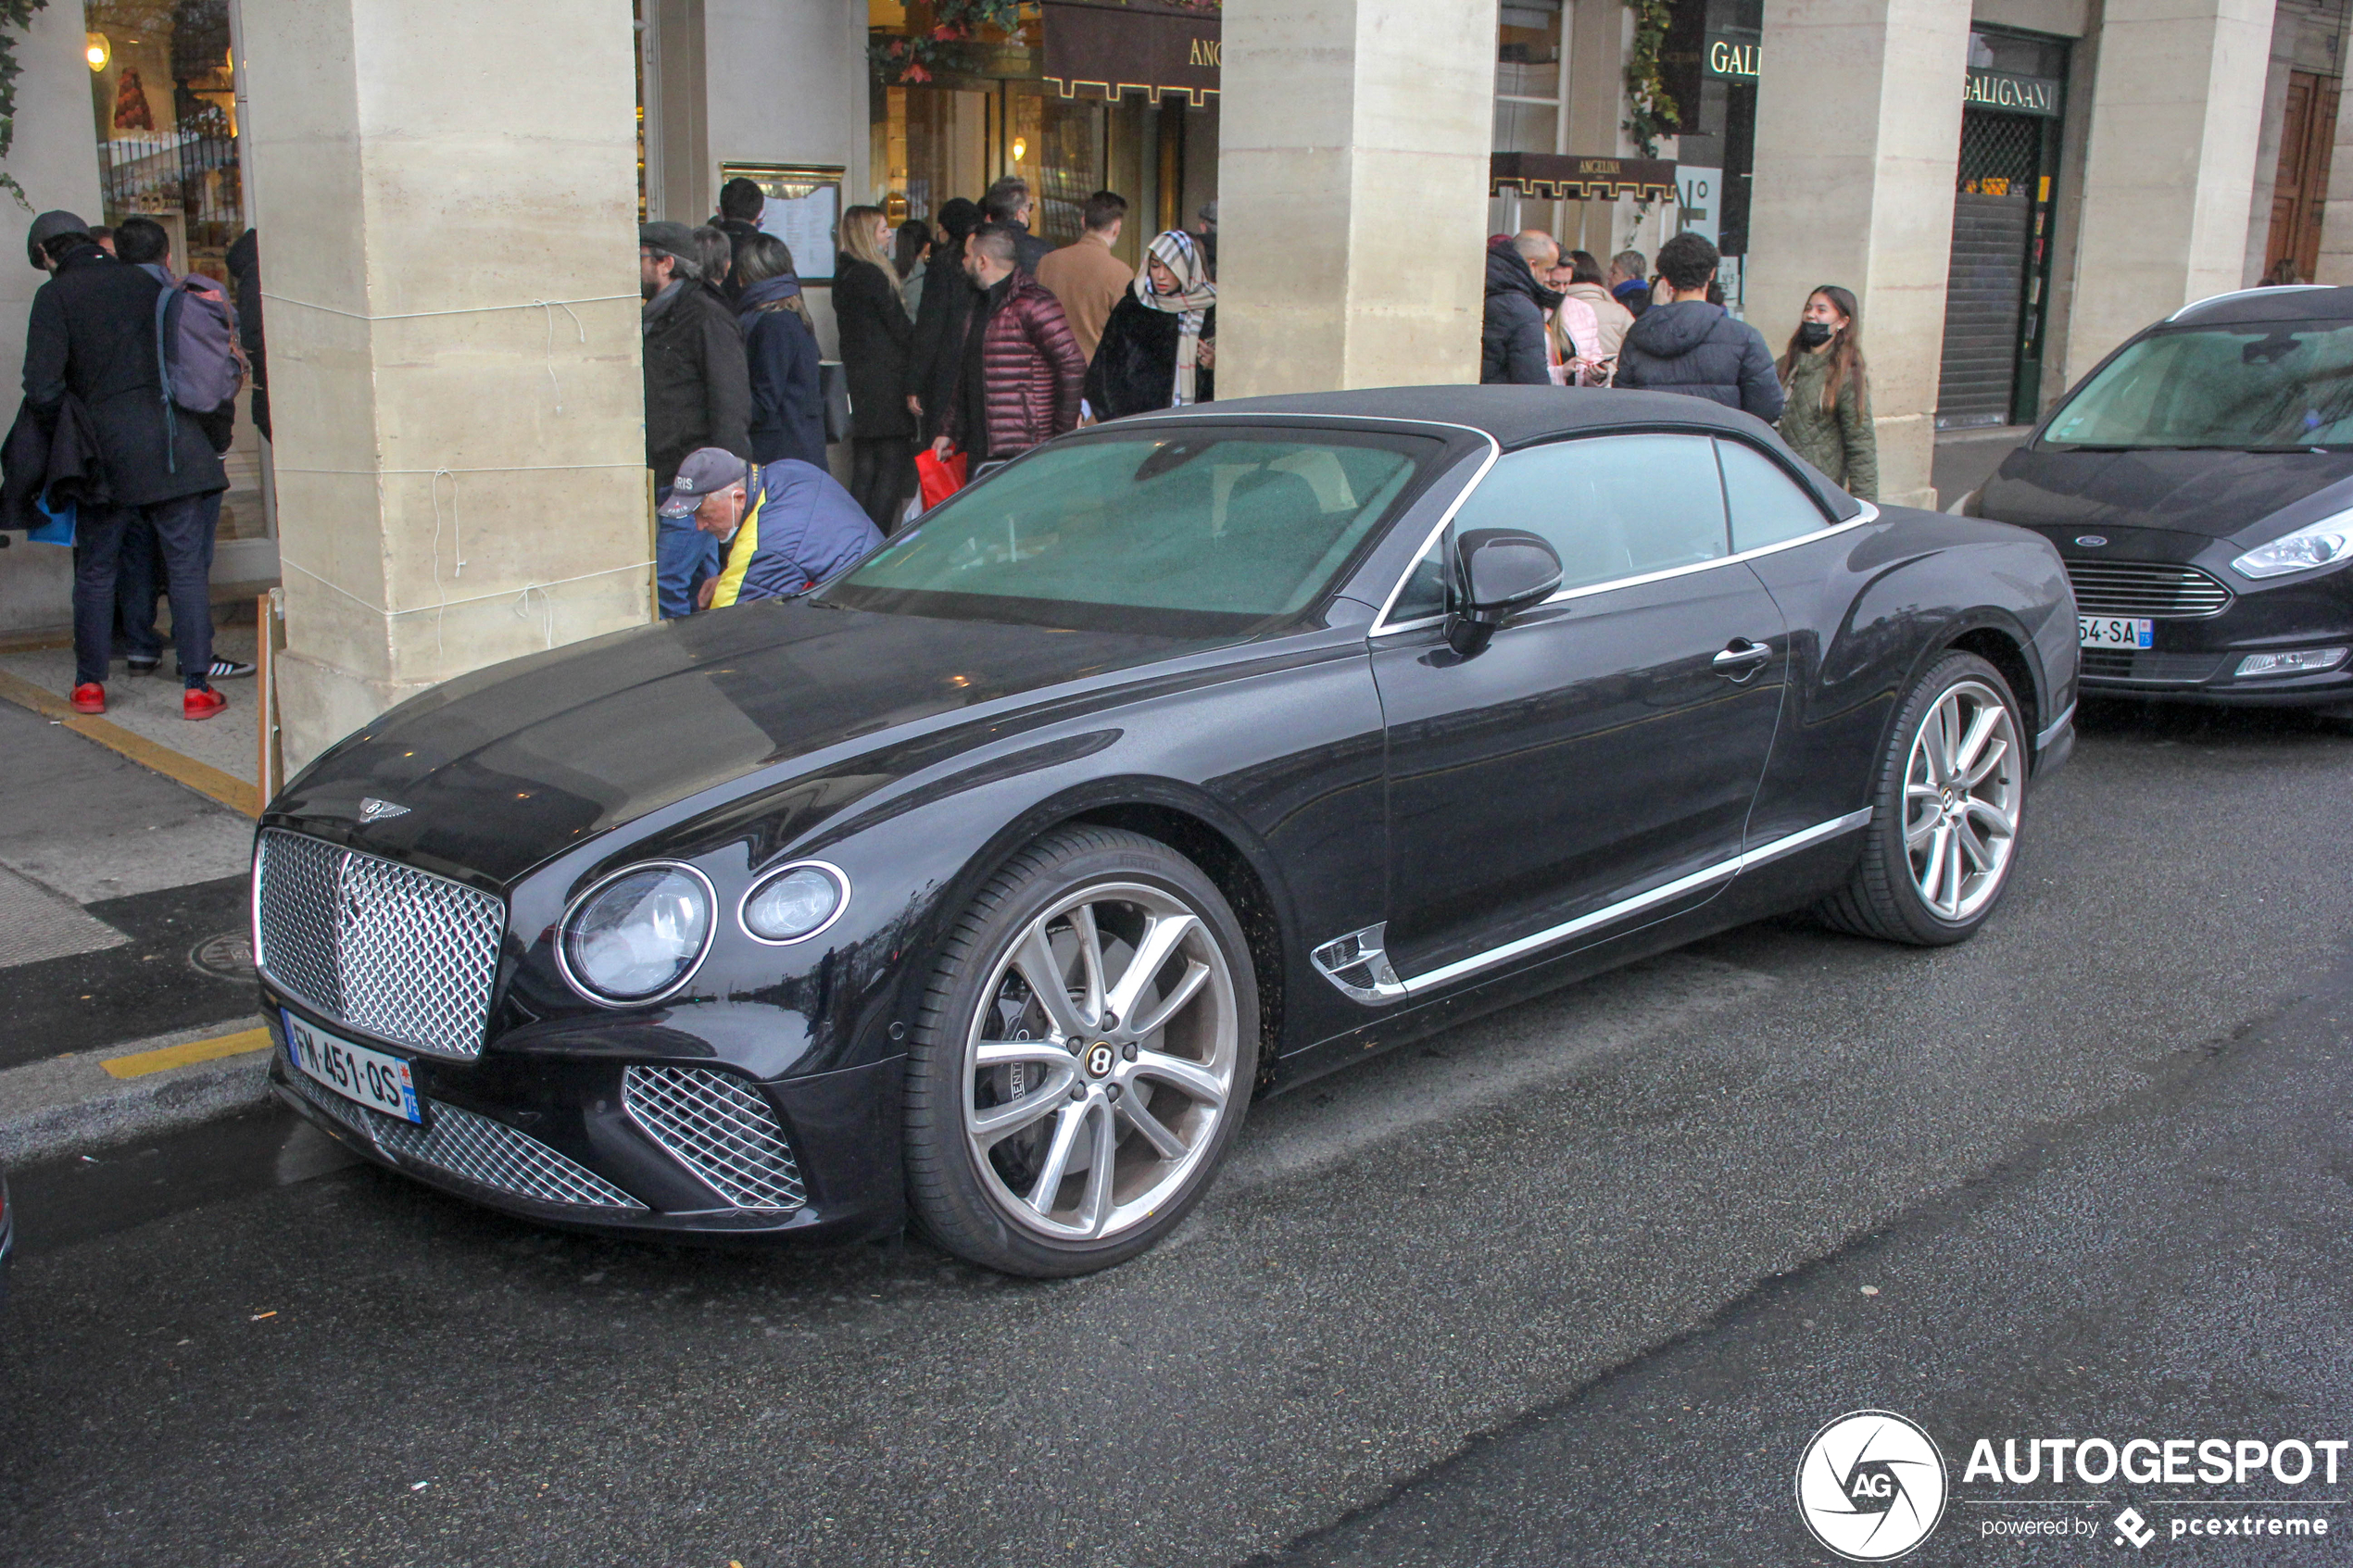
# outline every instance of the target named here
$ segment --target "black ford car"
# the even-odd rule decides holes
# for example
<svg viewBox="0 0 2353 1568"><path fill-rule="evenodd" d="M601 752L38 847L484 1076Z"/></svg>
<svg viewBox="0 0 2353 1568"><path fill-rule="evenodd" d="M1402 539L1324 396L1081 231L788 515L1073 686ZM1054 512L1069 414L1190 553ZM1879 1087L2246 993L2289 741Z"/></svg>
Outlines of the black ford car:
<svg viewBox="0 0 2353 1568"><path fill-rule="evenodd" d="M1290 1085L1491 1007L1769 912L1812 905L1844 930L1921 945L1966 939L2007 885L2030 789L2070 746L2077 629L2057 556L2032 533L1971 519L1867 506L1835 489L1756 421L1686 396L1462 386L1238 401L1115 422L1048 444L972 486L815 593L615 634L456 679L394 709L319 758L270 805L257 842L256 948L281 1095L361 1155L511 1213L613 1232L755 1239L870 1234L914 1220L949 1249L1005 1271L1071 1274L1133 1256L1176 1223L1217 1168L1255 1091Z"/></svg>
<svg viewBox="0 0 2353 1568"><path fill-rule="evenodd" d="M2085 692L2239 705L2307 707L2353 718L2353 288L2297 287L2250 290L2194 304L2127 342L2091 373L1961 509L2028 527L2049 538L2064 558L2081 614L2082 677Z"/></svg>

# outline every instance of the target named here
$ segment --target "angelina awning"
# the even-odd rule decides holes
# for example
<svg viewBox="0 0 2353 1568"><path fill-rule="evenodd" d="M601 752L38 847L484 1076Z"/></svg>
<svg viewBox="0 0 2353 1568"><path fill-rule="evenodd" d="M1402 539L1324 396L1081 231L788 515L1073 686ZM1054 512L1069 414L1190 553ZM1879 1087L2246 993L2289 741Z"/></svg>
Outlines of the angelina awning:
<svg viewBox="0 0 2353 1568"><path fill-rule="evenodd" d="M1063 98L1092 97L1114 101L1131 90L1144 92L1157 104L1164 94L1181 94L1197 108L1220 89L1220 18L1217 9L1179 5L1104 5L1077 0L1043 0L1043 80Z"/></svg>
<svg viewBox="0 0 2353 1568"><path fill-rule="evenodd" d="M1677 163L1662 159L1516 152L1492 154L1491 159L1491 195L1514 192L1536 200L1612 200L1627 198L1648 202L1672 201L1677 197Z"/></svg>

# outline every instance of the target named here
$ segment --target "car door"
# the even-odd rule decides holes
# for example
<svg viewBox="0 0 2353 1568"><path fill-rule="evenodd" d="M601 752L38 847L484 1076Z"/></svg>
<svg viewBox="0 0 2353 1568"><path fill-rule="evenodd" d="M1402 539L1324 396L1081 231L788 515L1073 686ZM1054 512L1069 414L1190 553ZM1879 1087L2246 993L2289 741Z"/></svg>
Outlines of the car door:
<svg viewBox="0 0 2353 1568"><path fill-rule="evenodd" d="M1406 983L1484 968L1499 948L1606 935L1623 923L1602 910L1636 899L1623 918L1659 917L1713 895L1741 853L1746 819L1772 746L1787 664L1782 616L1756 575L1731 556L1721 476L1710 439L1697 435L1646 433L1578 438L1504 456L1457 512L1449 533L1505 526L1541 533L1562 557L1564 587L1550 602L1505 625L1481 652L1461 659L1447 646L1439 593L1451 579L1447 539L1437 540L1373 639L1373 665L1386 723L1390 872L1386 948Z"/></svg>

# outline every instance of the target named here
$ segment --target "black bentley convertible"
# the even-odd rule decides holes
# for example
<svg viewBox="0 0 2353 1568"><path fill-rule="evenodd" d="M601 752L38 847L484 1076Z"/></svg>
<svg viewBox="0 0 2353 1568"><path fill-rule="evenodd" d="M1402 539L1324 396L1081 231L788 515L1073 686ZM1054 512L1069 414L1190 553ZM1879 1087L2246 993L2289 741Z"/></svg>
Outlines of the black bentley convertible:
<svg viewBox="0 0 2353 1568"><path fill-rule="evenodd" d="M2031 790L2071 746L2078 631L2059 558L2044 539L1997 522L1858 503L1795 458L1762 424L1687 396L1463 386L1221 403L1097 427L1037 449L957 495L817 593L612 635L459 678L397 708L316 760L268 809L256 851L256 946L281 1095L348 1147L426 1182L517 1214L612 1231L759 1239L868 1234L914 1221L952 1252L1023 1274L1075 1273L1132 1257L1180 1221L1227 1151L1253 1093L1283 1087L1510 1000L1768 913L1811 906L1843 930L1919 945L1966 939L2002 897Z"/></svg>

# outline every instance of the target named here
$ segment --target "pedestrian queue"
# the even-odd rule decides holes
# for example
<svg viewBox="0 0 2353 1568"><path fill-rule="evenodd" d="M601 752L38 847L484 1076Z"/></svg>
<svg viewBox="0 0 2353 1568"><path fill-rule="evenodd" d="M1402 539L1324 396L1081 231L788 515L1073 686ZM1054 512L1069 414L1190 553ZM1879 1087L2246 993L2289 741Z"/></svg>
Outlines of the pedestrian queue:
<svg viewBox="0 0 2353 1568"><path fill-rule="evenodd" d="M1777 366L1787 401L1777 429L1792 448L1851 494L1866 501L1878 499L1878 458L1856 296L1844 287L1825 284L1809 295L1801 320Z"/></svg>

